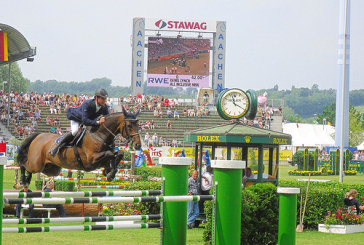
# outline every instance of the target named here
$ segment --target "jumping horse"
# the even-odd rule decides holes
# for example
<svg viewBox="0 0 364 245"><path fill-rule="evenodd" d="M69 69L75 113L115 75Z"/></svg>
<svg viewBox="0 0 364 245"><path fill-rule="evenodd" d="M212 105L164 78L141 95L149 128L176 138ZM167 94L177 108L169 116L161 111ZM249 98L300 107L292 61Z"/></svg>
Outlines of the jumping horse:
<svg viewBox="0 0 364 245"><path fill-rule="evenodd" d="M113 113L106 116L106 121L95 130L87 130L82 139L77 146L77 152L71 147L62 148L56 156L52 157L49 152L52 147L59 136L51 133L35 133L31 135L21 144L17 158L17 161L20 166L21 172L21 184L25 185L30 183L32 177L32 173L43 173L49 176L58 176L62 168L90 171L103 167L105 168L103 173L109 181L113 180L118 170L118 166L123 157L122 151L114 152L115 147L114 140L116 136L120 133L135 150L141 149L141 143L138 131L138 121L136 117L138 113L127 113L123 107L123 112ZM27 171L27 177L25 174Z"/></svg>

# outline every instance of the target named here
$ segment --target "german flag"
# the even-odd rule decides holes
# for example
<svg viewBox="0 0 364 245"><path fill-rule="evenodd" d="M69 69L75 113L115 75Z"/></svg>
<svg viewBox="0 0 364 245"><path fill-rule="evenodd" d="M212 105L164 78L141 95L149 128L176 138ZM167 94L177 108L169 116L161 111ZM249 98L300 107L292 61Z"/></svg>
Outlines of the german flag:
<svg viewBox="0 0 364 245"><path fill-rule="evenodd" d="M8 61L8 44L7 33L3 32L0 32L0 61Z"/></svg>

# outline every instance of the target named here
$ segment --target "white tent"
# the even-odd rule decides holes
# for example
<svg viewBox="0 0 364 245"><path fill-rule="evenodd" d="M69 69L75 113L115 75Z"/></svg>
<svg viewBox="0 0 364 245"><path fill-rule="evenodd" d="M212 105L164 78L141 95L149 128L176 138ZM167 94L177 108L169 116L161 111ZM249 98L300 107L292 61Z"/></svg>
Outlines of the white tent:
<svg viewBox="0 0 364 245"><path fill-rule="evenodd" d="M359 145L357 146L357 150L364 150L364 141Z"/></svg>
<svg viewBox="0 0 364 245"><path fill-rule="evenodd" d="M321 149L326 146L334 146L335 144L334 135L335 131L335 127L328 125L313 124L295 123L283 123L283 133L291 134L292 138L292 144L293 148L302 147L318 147Z"/></svg>

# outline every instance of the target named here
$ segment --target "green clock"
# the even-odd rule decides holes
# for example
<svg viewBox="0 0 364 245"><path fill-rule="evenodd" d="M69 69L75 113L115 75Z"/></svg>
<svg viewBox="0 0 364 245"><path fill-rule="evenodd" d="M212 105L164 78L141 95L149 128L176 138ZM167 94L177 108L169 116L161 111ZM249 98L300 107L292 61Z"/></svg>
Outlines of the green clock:
<svg viewBox="0 0 364 245"><path fill-rule="evenodd" d="M219 116L227 120L234 119L238 119L244 116L248 111L250 107L250 101L248 95L242 90L237 88L233 88L222 92L219 95L217 99L217 109Z"/></svg>
<svg viewBox="0 0 364 245"><path fill-rule="evenodd" d="M257 96L255 91L253 90L247 90L247 92L246 92L249 98L250 103L250 107L246 115L245 116L248 120L252 120L256 117L257 111Z"/></svg>

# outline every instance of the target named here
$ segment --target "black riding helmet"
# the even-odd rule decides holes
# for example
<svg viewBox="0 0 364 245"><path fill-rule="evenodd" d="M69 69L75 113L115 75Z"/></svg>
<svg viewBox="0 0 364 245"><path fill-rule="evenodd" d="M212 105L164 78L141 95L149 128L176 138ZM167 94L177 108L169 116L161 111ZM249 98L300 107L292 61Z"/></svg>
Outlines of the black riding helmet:
<svg viewBox="0 0 364 245"><path fill-rule="evenodd" d="M100 97L104 99L106 99L108 96L108 94L106 90L101 88L99 90L98 88L95 92L95 96Z"/></svg>

